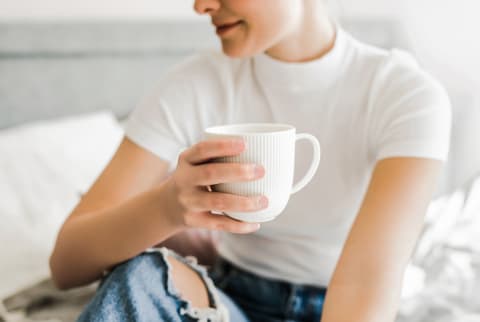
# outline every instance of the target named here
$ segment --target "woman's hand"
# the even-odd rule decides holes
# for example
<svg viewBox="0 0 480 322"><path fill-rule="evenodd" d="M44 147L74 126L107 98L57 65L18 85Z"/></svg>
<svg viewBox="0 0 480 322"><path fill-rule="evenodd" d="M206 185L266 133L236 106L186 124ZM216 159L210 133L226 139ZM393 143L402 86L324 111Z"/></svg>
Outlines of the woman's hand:
<svg viewBox="0 0 480 322"><path fill-rule="evenodd" d="M169 178L166 184L168 196L168 212L173 223L180 228L187 228L191 227L204 228L212 230L222 230L234 233L248 233L258 230L260 224L242 222L223 215L212 214L211 211L229 211L252 212L264 209L269 205L266 196L244 196L208 191L207 186L221 183L257 180L264 176L264 170L262 166L254 164L208 162L213 159L221 157L239 155L245 148L243 140L235 139L226 139L224 140L215 140L203 141L184 151L179 158L177 168Z"/></svg>

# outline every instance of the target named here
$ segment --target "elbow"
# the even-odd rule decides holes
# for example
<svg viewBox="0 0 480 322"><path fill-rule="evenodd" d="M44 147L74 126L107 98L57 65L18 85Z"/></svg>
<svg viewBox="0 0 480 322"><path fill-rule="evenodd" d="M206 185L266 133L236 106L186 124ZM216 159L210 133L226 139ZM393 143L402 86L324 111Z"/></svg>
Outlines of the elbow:
<svg viewBox="0 0 480 322"><path fill-rule="evenodd" d="M55 244L49 257L49 265L50 277L54 287L59 290L65 291L73 287L71 282L68 277L68 268L66 267L69 259L62 255L66 254L65 253L59 243L60 237L60 232L57 238L57 240Z"/></svg>
<svg viewBox="0 0 480 322"><path fill-rule="evenodd" d="M68 282L63 276L63 275L61 271L61 267L58 265L55 253L54 251L50 256L49 261L50 275L54 286L59 290L67 290L71 288L71 287Z"/></svg>
<svg viewBox="0 0 480 322"><path fill-rule="evenodd" d="M102 277L103 271L98 272L96 271L92 274L86 274L81 272L78 267L74 268L75 264L71 263L67 265L65 258L61 258L58 253L54 251L50 256L49 260L50 276L54 286L56 289L64 291L78 287L85 286L98 280Z"/></svg>
<svg viewBox="0 0 480 322"><path fill-rule="evenodd" d="M68 269L65 264L65 260L59 257L59 255L54 251L50 256L49 260L50 276L54 286L59 290L64 291L68 290L81 285L78 281L75 281L72 275L73 271Z"/></svg>
<svg viewBox="0 0 480 322"><path fill-rule="evenodd" d="M66 291L72 288L71 286L70 286L66 283L60 279L56 278L53 275L52 277L52 281L55 288L61 291Z"/></svg>

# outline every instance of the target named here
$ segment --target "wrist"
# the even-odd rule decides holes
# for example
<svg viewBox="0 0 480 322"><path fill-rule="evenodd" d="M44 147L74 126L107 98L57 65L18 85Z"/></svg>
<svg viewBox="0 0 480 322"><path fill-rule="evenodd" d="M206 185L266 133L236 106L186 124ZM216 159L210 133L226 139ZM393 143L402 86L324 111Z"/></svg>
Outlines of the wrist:
<svg viewBox="0 0 480 322"><path fill-rule="evenodd" d="M180 205L177 201L177 195L175 190L175 186L170 177L168 180L164 181L164 183L154 189L154 193L155 203L157 207L157 213L165 219L168 226L172 227L176 234L177 233L186 229L183 219L182 215L183 211Z"/></svg>

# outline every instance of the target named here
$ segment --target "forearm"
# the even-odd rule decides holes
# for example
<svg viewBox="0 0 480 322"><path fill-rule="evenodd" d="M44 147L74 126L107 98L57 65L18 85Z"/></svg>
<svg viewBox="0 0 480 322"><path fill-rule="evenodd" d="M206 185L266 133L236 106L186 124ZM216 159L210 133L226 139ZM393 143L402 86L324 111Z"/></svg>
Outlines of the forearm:
<svg viewBox="0 0 480 322"><path fill-rule="evenodd" d="M50 265L53 279L60 288L64 289L86 284L99 278L105 269L135 256L147 248L162 242L179 230L168 220L166 204L162 198L168 198L158 190L150 190L134 197L121 204L108 208L75 216L69 219L63 226L58 236L55 248L50 259ZM163 186L156 188L161 190Z"/></svg>
<svg viewBox="0 0 480 322"><path fill-rule="evenodd" d="M379 162L375 167L370 184L361 207L346 241L328 289L322 322L393 322L399 303L404 273L423 225L423 218L435 187L436 179L442 167L441 161L417 158L387 158Z"/></svg>
<svg viewBox="0 0 480 322"><path fill-rule="evenodd" d="M399 305L401 290L401 282L402 278L398 276L392 277L387 277L380 274L376 275L369 274L370 276L363 275L339 276L342 274L337 274L329 285L322 315L322 322L394 322Z"/></svg>

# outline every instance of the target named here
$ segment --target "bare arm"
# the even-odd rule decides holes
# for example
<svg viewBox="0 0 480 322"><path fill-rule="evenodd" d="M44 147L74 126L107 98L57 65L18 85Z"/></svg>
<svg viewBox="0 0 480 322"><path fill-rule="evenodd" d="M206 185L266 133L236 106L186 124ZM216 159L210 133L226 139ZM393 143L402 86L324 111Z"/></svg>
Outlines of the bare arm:
<svg viewBox="0 0 480 322"><path fill-rule="evenodd" d="M217 216L210 214L210 210L242 209L247 212L261 209L256 202L259 197L246 197L204 192L200 186L222 182L258 179L252 177L248 165L203 164L201 163L221 155L234 155L241 152L244 146L225 141L200 143L182 153L177 168L172 175L165 179L169 164L125 138L110 162L64 223L58 235L55 247L50 258L50 266L53 280L59 288L65 289L86 284L101 277L104 270L133 257L150 247L161 243L173 235L189 228L200 228L224 230L239 233L247 233L255 230L254 225L235 221L224 216Z"/></svg>
<svg viewBox="0 0 480 322"><path fill-rule="evenodd" d="M408 262L422 227L425 212L434 190L442 165L441 161L416 158L389 158L379 162L376 167L368 190L361 208L348 237L327 292L322 322L345 322L349 321L368 322L393 322L398 308L404 271Z"/></svg>
<svg viewBox="0 0 480 322"><path fill-rule="evenodd" d="M159 209L157 199L151 188L162 189L160 184L168 169L168 164L143 150L128 139L124 139L120 145L116 154L93 185L70 215L63 225L59 233L54 250L50 258L50 265L53 279L60 288L64 289L85 284L99 278L104 270L113 264L125 260L158 241L174 233L173 229L162 222L162 217L158 215ZM144 171L137 171L141 168L151 169L148 174Z"/></svg>

